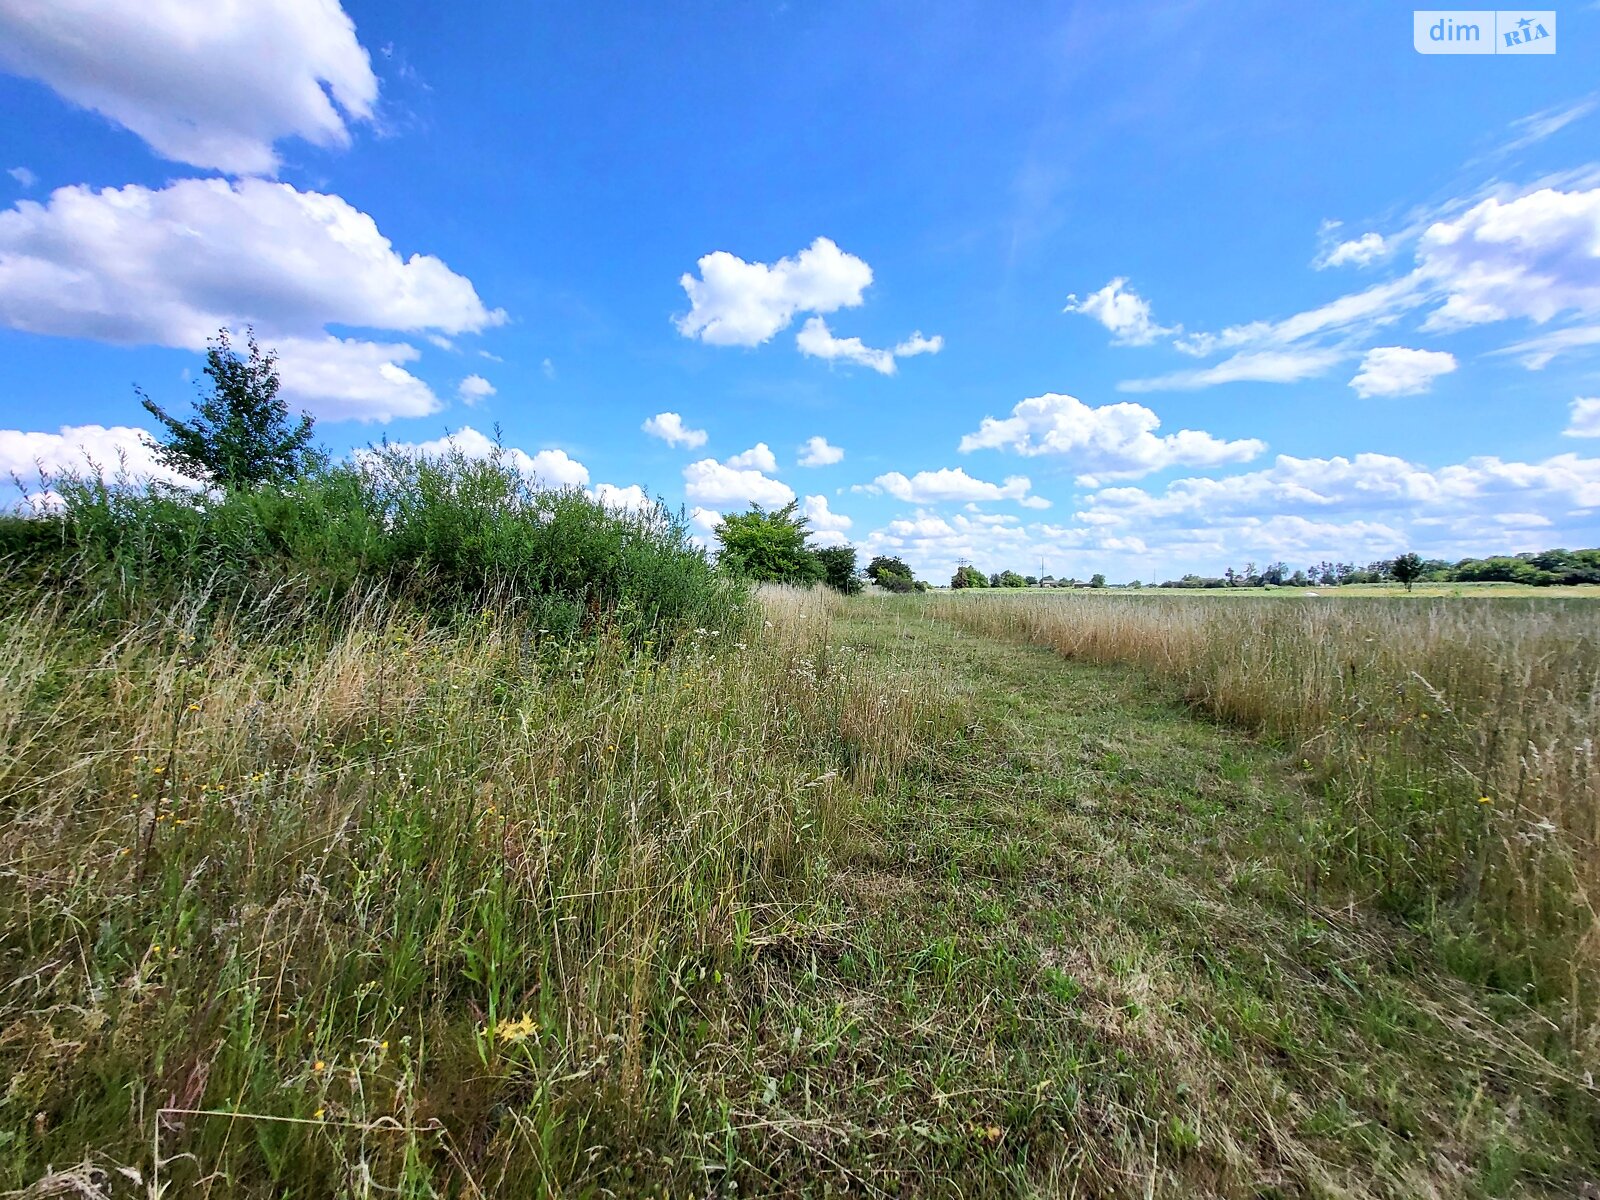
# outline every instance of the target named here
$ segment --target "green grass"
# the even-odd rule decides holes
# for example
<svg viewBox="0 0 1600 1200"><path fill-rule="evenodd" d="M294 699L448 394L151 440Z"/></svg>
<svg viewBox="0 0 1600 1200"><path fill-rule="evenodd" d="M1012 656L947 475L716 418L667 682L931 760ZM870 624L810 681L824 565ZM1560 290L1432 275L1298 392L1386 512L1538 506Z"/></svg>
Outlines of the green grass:
<svg viewBox="0 0 1600 1200"><path fill-rule="evenodd" d="M148 1196L157 1175L169 1195L270 1197L544 1195L1570 1196L1597 1171L1594 1063L1519 999L1461 979L1427 938L1318 879L1304 839L1326 802L1294 755L1191 712L1172 684L1130 666L1098 665L954 627L924 600L768 594L754 624L696 635L662 655L619 639L543 641L498 613L439 623L379 604L327 632L191 625L184 611L101 632L44 609L0 632L0 1078L0 1186L53 1195Z"/></svg>

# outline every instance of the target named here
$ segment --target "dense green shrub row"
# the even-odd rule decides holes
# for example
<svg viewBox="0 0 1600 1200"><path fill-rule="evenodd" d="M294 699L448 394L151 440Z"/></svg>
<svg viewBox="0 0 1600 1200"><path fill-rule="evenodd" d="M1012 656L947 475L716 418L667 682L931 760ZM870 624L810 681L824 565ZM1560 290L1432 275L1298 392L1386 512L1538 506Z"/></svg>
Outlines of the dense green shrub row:
<svg viewBox="0 0 1600 1200"><path fill-rule="evenodd" d="M682 519L659 504L636 513L609 509L576 489L545 490L526 477L502 453L480 460L455 452L423 459L387 448L362 454L355 462L321 467L283 486L200 491L79 476L52 483L60 504L42 517L13 516L0 521L0 553L29 578L84 591L113 616L191 595L250 600L280 594L337 601L359 586L378 586L433 612L520 605L536 613L541 626L563 632L613 622L642 638L660 629L726 625L744 602L744 588L722 576L690 542Z"/></svg>

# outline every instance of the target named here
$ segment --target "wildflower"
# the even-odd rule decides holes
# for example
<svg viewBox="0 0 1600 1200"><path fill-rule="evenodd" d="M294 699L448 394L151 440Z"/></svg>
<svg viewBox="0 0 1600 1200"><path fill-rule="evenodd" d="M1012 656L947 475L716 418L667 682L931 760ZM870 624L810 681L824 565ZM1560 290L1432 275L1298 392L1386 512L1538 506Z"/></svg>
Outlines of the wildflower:
<svg viewBox="0 0 1600 1200"><path fill-rule="evenodd" d="M325 1113L325 1107L319 1107L314 1114L313 1120L323 1120Z"/></svg>
<svg viewBox="0 0 1600 1200"><path fill-rule="evenodd" d="M151 954L160 954L162 949L162 945L158 943L156 944L152 944L151 949Z"/></svg>
<svg viewBox="0 0 1600 1200"><path fill-rule="evenodd" d="M1478 800L1479 805L1487 805L1492 803L1491 797L1486 796L1481 796Z"/></svg>
<svg viewBox="0 0 1600 1200"><path fill-rule="evenodd" d="M519 1043L537 1034L538 1027L526 1010L522 1017L515 1021L503 1021L498 1024L494 1032L495 1038L503 1042Z"/></svg>
<svg viewBox="0 0 1600 1200"><path fill-rule="evenodd" d="M324 1070L326 1065L323 1060L316 1060L313 1065L313 1071L318 1074Z"/></svg>
<svg viewBox="0 0 1600 1200"><path fill-rule="evenodd" d="M201 706L197 703L189 703L187 711L192 712L196 712L200 711Z"/></svg>

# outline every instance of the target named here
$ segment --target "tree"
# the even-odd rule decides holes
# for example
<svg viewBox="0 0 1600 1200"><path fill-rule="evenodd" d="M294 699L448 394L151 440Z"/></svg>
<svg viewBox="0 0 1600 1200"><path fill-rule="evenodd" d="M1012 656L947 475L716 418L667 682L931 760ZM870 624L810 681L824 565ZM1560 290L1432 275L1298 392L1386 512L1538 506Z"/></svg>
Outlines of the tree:
<svg viewBox="0 0 1600 1200"><path fill-rule="evenodd" d="M1023 588L1029 586L1028 580L1023 576L1013 571L1007 570L998 574L998 582L994 586L1005 588Z"/></svg>
<svg viewBox="0 0 1600 1200"><path fill-rule="evenodd" d="M824 582L830 587L846 595L855 595L862 591L863 585L857 572L857 551L853 546L846 544L818 549L815 553L824 570Z"/></svg>
<svg viewBox="0 0 1600 1200"><path fill-rule="evenodd" d="M887 591L902 593L918 590L910 567L897 557L879 555L874 558L868 566L865 573L877 585Z"/></svg>
<svg viewBox="0 0 1600 1200"><path fill-rule="evenodd" d="M233 348L228 329L222 328L209 344L204 372L211 382L202 386L191 421L173 418L136 386L141 403L165 431L164 436L145 438L162 465L205 484L235 489L287 483L316 465L323 457L310 445L314 419L304 412L292 423L287 404L280 396L275 351L262 352L252 329L247 328L247 357L241 357Z"/></svg>
<svg viewBox="0 0 1600 1200"><path fill-rule="evenodd" d="M1106 576L1102 573L1094 573L1091 578L1089 585L1092 588L1104 588L1106 585Z"/></svg>
<svg viewBox="0 0 1600 1200"><path fill-rule="evenodd" d="M952 578L950 585L951 589L984 588L988 586L988 580L977 568L970 565L961 565L957 570Z"/></svg>
<svg viewBox="0 0 1600 1200"><path fill-rule="evenodd" d="M1411 591L1415 582L1423 573L1424 563L1420 555L1414 552L1407 552L1396 557L1389 566L1389 570L1395 579L1403 584L1407 592Z"/></svg>
<svg viewBox="0 0 1600 1200"><path fill-rule="evenodd" d="M718 563L731 573L760 582L777 582L809 585L823 580L827 570L809 543L808 519L797 514L798 501L791 501L781 508L770 512L753 503L747 512L726 516L714 532L720 546Z"/></svg>

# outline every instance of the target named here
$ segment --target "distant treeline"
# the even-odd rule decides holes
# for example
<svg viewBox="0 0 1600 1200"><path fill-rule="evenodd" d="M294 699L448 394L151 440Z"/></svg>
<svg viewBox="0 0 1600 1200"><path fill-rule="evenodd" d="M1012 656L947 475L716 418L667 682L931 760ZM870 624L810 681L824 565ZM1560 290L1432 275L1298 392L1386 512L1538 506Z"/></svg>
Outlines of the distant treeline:
<svg viewBox="0 0 1600 1200"><path fill-rule="evenodd" d="M1436 583L1465 582L1507 582L1545 586L1577 584L1600 584L1600 549L1569 550L1558 548L1535 553L1460 559L1454 562L1441 559L1420 559L1409 582ZM1238 570L1230 567L1217 577L1189 574L1156 585L1165 588L1214 588L1280 586L1300 587L1392 582L1408 582L1405 576L1413 573L1397 566L1410 556L1377 561L1361 566L1346 562L1324 562L1305 568L1291 570L1287 564L1278 561L1258 570L1253 562Z"/></svg>

